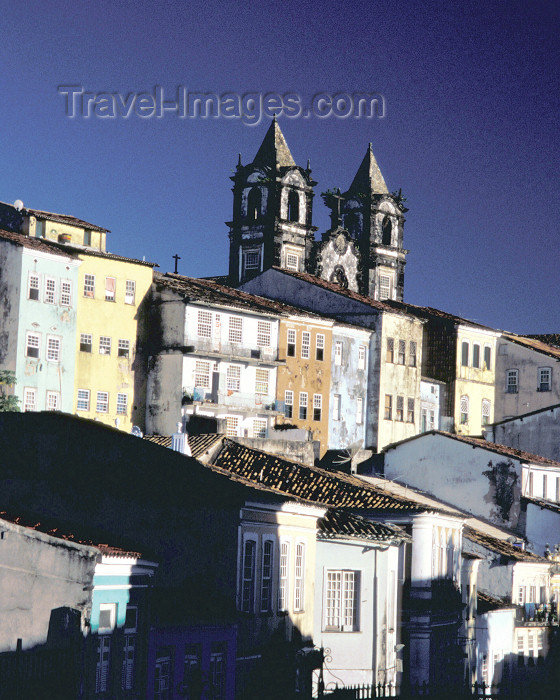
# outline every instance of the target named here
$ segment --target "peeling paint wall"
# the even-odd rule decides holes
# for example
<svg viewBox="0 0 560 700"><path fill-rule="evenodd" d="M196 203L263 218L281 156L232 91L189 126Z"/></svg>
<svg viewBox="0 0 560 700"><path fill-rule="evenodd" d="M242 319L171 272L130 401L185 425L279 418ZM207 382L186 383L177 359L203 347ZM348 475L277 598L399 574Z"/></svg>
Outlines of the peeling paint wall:
<svg viewBox="0 0 560 700"><path fill-rule="evenodd" d="M22 292L22 248L5 241L0 241L0 368L16 372L17 358L17 347L20 299Z"/></svg>
<svg viewBox="0 0 560 700"><path fill-rule="evenodd" d="M556 461L560 461L560 407L557 406L534 414L525 416L492 426L486 432L486 439L493 442L519 449L533 454L537 454Z"/></svg>

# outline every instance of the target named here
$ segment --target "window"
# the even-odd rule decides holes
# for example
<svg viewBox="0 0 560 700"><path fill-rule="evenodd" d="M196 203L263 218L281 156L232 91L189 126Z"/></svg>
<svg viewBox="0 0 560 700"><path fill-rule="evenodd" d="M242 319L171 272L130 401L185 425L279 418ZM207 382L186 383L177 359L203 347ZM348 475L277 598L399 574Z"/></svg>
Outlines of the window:
<svg viewBox="0 0 560 700"><path fill-rule="evenodd" d="M293 222L299 222L299 195L297 191L293 190L289 190L288 194L287 209L287 220Z"/></svg>
<svg viewBox="0 0 560 700"><path fill-rule="evenodd" d="M95 286L95 276L90 274L85 274L84 279L84 287L83 296L90 298L94 298Z"/></svg>
<svg viewBox="0 0 560 700"><path fill-rule="evenodd" d="M480 368L480 345L476 343L473 344L472 359L472 366L475 368Z"/></svg>
<svg viewBox="0 0 560 700"><path fill-rule="evenodd" d="M286 268L290 270L299 271L299 259L300 261L299 255L295 254L296 253L286 252Z"/></svg>
<svg viewBox="0 0 560 700"><path fill-rule="evenodd" d="M196 361L195 366L194 383L196 387L205 388L210 388L210 361Z"/></svg>
<svg viewBox="0 0 560 700"><path fill-rule="evenodd" d="M116 279L112 277L106 277L105 282L105 301L109 301L114 302L116 293Z"/></svg>
<svg viewBox="0 0 560 700"><path fill-rule="evenodd" d="M263 544L262 561L261 586L261 612L270 612L272 609L272 585L273 563L273 541L269 540L265 540Z"/></svg>
<svg viewBox="0 0 560 700"><path fill-rule="evenodd" d="M33 333L26 333L26 356L32 358L39 358L40 342L40 335Z"/></svg>
<svg viewBox="0 0 560 700"><path fill-rule="evenodd" d="M137 623L138 609L134 606L127 606L126 613L124 635L123 656L121 686L123 690L132 690L134 683L134 670L136 641Z"/></svg>
<svg viewBox="0 0 560 700"><path fill-rule="evenodd" d="M172 689L172 657L169 649L163 648L157 650L155 663L154 684L154 700L170 700Z"/></svg>
<svg viewBox="0 0 560 700"><path fill-rule="evenodd" d="M257 368L255 372L255 394L261 395L268 396L269 390L269 370Z"/></svg>
<svg viewBox="0 0 560 700"><path fill-rule="evenodd" d="M130 351L130 340L120 339L118 341L118 357L129 357Z"/></svg>
<svg viewBox="0 0 560 700"><path fill-rule="evenodd" d="M210 693L209 697L213 700L225 700L225 647L223 643L212 643L210 654Z"/></svg>
<svg viewBox="0 0 560 700"><path fill-rule="evenodd" d="M33 300L39 300L39 276L35 274L30 274L28 282L28 299Z"/></svg>
<svg viewBox="0 0 560 700"><path fill-rule="evenodd" d="M55 279L51 278L46 278L45 283L44 302L50 304L55 304L56 287L56 283Z"/></svg>
<svg viewBox="0 0 560 700"><path fill-rule="evenodd" d="M460 424L464 425L468 424L469 410L469 397L465 395L460 397Z"/></svg>
<svg viewBox="0 0 560 700"><path fill-rule="evenodd" d="M247 201L247 217L250 222L254 222L260 217L262 201L262 196L260 188L256 187L252 187L248 194Z"/></svg>
<svg viewBox="0 0 560 700"><path fill-rule="evenodd" d="M212 335L212 312L202 311L198 310L198 336L210 338Z"/></svg>
<svg viewBox="0 0 560 700"><path fill-rule="evenodd" d="M231 437L237 437L239 432L239 426L240 420L239 416L226 416L226 436Z"/></svg>
<svg viewBox="0 0 560 700"><path fill-rule="evenodd" d="M243 267L245 272L247 271L260 270L260 250L249 250L243 251Z"/></svg>
<svg viewBox="0 0 560 700"><path fill-rule="evenodd" d="M125 304L134 305L135 301L135 292L136 284L134 280L126 280L125 285Z"/></svg>
<svg viewBox="0 0 560 700"><path fill-rule="evenodd" d="M402 340L398 340L398 364L403 365L405 365L406 341Z"/></svg>
<svg viewBox="0 0 560 700"><path fill-rule="evenodd" d="M85 229L87 230L84 231L83 245L86 246L91 246L92 232L93 231Z"/></svg>
<svg viewBox="0 0 560 700"><path fill-rule="evenodd" d="M37 410L37 390L34 388L24 388L24 395L23 408L24 412L35 411Z"/></svg>
<svg viewBox="0 0 560 700"><path fill-rule="evenodd" d="M89 411L90 399L90 394L89 390L81 390L79 389L77 393L77 402L76 409L79 411Z"/></svg>
<svg viewBox="0 0 560 700"><path fill-rule="evenodd" d="M271 347L271 323L266 321L258 321L257 330L257 347Z"/></svg>
<svg viewBox="0 0 560 700"><path fill-rule="evenodd" d="M185 649L183 683L183 691L186 692L186 697L193 700L200 700L202 692L202 682L201 665L202 649L200 644L186 644Z"/></svg>
<svg viewBox="0 0 560 700"><path fill-rule="evenodd" d="M548 482L547 476L545 473L543 476L543 498L547 500ZM543 602L545 601L540 601Z"/></svg>
<svg viewBox="0 0 560 700"><path fill-rule="evenodd" d="M482 425L488 425L490 421L491 405L491 401L483 398L482 405Z"/></svg>
<svg viewBox="0 0 560 700"><path fill-rule="evenodd" d="M295 329L287 329L287 356L291 357L295 357L296 349L296 333Z"/></svg>
<svg viewBox="0 0 560 700"><path fill-rule="evenodd" d="M99 611L98 634L104 634L112 632L115 626L116 620L116 603L101 603Z"/></svg>
<svg viewBox="0 0 560 700"><path fill-rule="evenodd" d="M532 471L530 471L528 477L528 493L529 497L533 497L534 487L534 475Z"/></svg>
<svg viewBox="0 0 560 700"><path fill-rule="evenodd" d="M560 477L556 477L556 499L555 497L556 502L560 502Z"/></svg>
<svg viewBox="0 0 560 700"><path fill-rule="evenodd" d="M80 351L90 353L92 352L92 334L80 333Z"/></svg>
<svg viewBox="0 0 560 700"><path fill-rule="evenodd" d="M333 420L338 421L340 420L341 400L341 395L339 394L335 394L333 398Z"/></svg>
<svg viewBox="0 0 560 700"><path fill-rule="evenodd" d="M379 275L379 300L385 300L391 298L391 277L387 275Z"/></svg>
<svg viewBox="0 0 560 700"><path fill-rule="evenodd" d="M256 542L253 540L245 540L243 550L242 573L241 604L241 611L248 613L253 612L254 608L255 563L256 549Z"/></svg>
<svg viewBox="0 0 560 700"><path fill-rule="evenodd" d="M266 438L267 428L267 421L264 419L254 419L252 425L253 438L259 438L263 439Z"/></svg>
<svg viewBox="0 0 560 700"><path fill-rule="evenodd" d="M99 354L110 355L111 353L111 338L104 336L100 336L99 345Z"/></svg>
<svg viewBox="0 0 560 700"><path fill-rule="evenodd" d="M417 363L417 343L414 341L410 341L409 344L409 366L412 367L416 367Z"/></svg>
<svg viewBox="0 0 560 700"><path fill-rule="evenodd" d="M303 611L304 607L304 595L305 551L305 545L300 542L296 544L295 557L294 591L294 612Z"/></svg>
<svg viewBox="0 0 560 700"><path fill-rule="evenodd" d="M392 420L392 396L390 395L385 395L385 403L384 418L387 420Z"/></svg>
<svg viewBox="0 0 560 700"><path fill-rule="evenodd" d="M227 390L233 392L237 392L240 390L240 386L241 366L237 365L228 365L226 372L226 386Z"/></svg>
<svg viewBox="0 0 560 700"><path fill-rule="evenodd" d="M60 396L59 392L47 391L46 398L46 410L51 411L56 411L60 410Z"/></svg>
<svg viewBox="0 0 560 700"><path fill-rule="evenodd" d="M99 413L107 413L108 411L109 396L108 392L97 392L96 411Z"/></svg>
<svg viewBox="0 0 560 700"><path fill-rule="evenodd" d="M413 397L409 397L407 401L407 422L410 423L414 423L415 413L415 401Z"/></svg>
<svg viewBox="0 0 560 700"><path fill-rule="evenodd" d="M284 410L284 414L286 418L293 418L293 398L294 398L292 390L286 390L285 393Z"/></svg>
<svg viewBox="0 0 560 700"><path fill-rule="evenodd" d="M278 607L280 611L286 611L288 608L288 596L289 592L288 588L289 556L289 542L283 541L280 545L279 585Z"/></svg>
<svg viewBox="0 0 560 700"><path fill-rule="evenodd" d="M322 409L322 395L318 394L314 394L313 399L313 421L321 421Z"/></svg>
<svg viewBox="0 0 560 700"><path fill-rule="evenodd" d="M100 635L97 639L97 656L96 669L95 690L96 694L108 691L109 681L110 651L111 643L111 637L109 636Z"/></svg>
<svg viewBox="0 0 560 700"><path fill-rule="evenodd" d="M392 338L387 338L386 355L386 362L391 363L395 362L394 361L394 339Z"/></svg>
<svg viewBox="0 0 560 700"><path fill-rule="evenodd" d="M342 363L343 345L342 341L336 341L335 344L335 351L334 364L338 366L340 366Z"/></svg>
<svg viewBox="0 0 560 700"><path fill-rule="evenodd" d="M551 391L551 368L538 368L538 392L546 392Z"/></svg>
<svg viewBox="0 0 560 700"><path fill-rule="evenodd" d="M121 393L117 393L117 414L122 415L127 415L127 394Z"/></svg>
<svg viewBox="0 0 560 700"><path fill-rule="evenodd" d="M358 369L361 370L365 370L366 366L366 347L364 346L359 346L358 351Z"/></svg>
<svg viewBox="0 0 560 700"><path fill-rule="evenodd" d="M310 332L302 332L302 336L301 357L304 359L308 359L310 356Z"/></svg>
<svg viewBox="0 0 560 700"><path fill-rule="evenodd" d="M402 396L397 396L396 405L396 420L400 422L404 422L404 397Z"/></svg>
<svg viewBox="0 0 560 700"><path fill-rule="evenodd" d="M351 571L326 571L326 587L325 618L324 625L325 631L357 631L357 623L358 581L359 572Z"/></svg>
<svg viewBox="0 0 560 700"><path fill-rule="evenodd" d="M492 369L492 363L491 358L492 356L491 347L487 345L485 346L484 347L484 360L483 369L490 370Z"/></svg>
<svg viewBox="0 0 560 700"><path fill-rule="evenodd" d="M518 380L519 376L519 372L517 369L507 370L506 377L506 393L518 393L518 388L519 384Z"/></svg>
<svg viewBox="0 0 560 700"><path fill-rule="evenodd" d="M61 352L61 339L57 337L51 336L47 336L47 353L46 360L52 362L60 362Z"/></svg>
<svg viewBox="0 0 560 700"><path fill-rule="evenodd" d="M63 280L61 283L61 289L60 304L63 306L71 306L72 294L72 286L71 282L67 280Z"/></svg>
<svg viewBox="0 0 560 700"><path fill-rule="evenodd" d="M45 228L46 222L43 220L38 220L37 219L36 224L35 236L39 238L45 236Z"/></svg>
<svg viewBox="0 0 560 700"><path fill-rule="evenodd" d="M461 362L462 366L468 366L469 362L469 344L467 341L463 341L462 344L462 353L461 358L462 356Z"/></svg>
<svg viewBox="0 0 560 700"><path fill-rule="evenodd" d="M325 338L324 334L316 334L316 361L324 361L324 354Z"/></svg>
<svg viewBox="0 0 560 700"><path fill-rule="evenodd" d="M363 422L363 398L359 396L356 400L356 423L358 424L362 424Z"/></svg>
<svg viewBox="0 0 560 700"><path fill-rule="evenodd" d="M231 316L230 315L229 320L228 338L230 343L241 343L243 334L243 317Z"/></svg>
<svg viewBox="0 0 560 700"><path fill-rule="evenodd" d="M307 418L308 394L300 392L299 397L299 420L306 420Z"/></svg>

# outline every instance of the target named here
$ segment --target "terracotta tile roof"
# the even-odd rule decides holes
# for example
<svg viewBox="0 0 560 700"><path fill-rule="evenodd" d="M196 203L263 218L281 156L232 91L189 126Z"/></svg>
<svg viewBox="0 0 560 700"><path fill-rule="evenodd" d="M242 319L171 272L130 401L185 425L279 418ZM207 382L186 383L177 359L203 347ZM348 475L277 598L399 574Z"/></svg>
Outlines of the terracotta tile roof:
<svg viewBox="0 0 560 700"><path fill-rule="evenodd" d="M411 541L411 537L400 528L371 521L359 515L342 510L329 510L324 517L318 520L318 539L355 539L389 543L401 541Z"/></svg>
<svg viewBox="0 0 560 700"><path fill-rule="evenodd" d="M401 309L407 313L426 320L443 320L448 321L456 325L467 325L476 327L485 330L493 331L499 333L500 331L474 321L466 319L442 310L431 307L423 307L408 303L391 300L386 300L386 304L397 309Z"/></svg>
<svg viewBox="0 0 560 700"><path fill-rule="evenodd" d="M560 462L555 461L544 457L526 452L522 450L494 443L481 438L453 434L443 431L433 430L410 437L398 442L386 446L383 450L383 452L398 448L399 445L415 440L424 439L431 435L439 435L466 444L477 447L509 457L517 459L522 462L543 466L548 466L560 468Z"/></svg>
<svg viewBox="0 0 560 700"><path fill-rule="evenodd" d="M76 251L72 250L64 250L59 246L52 246L44 239L32 237L19 233L16 233L0 229L0 238L11 242L19 246L45 253L62 256L76 258Z"/></svg>
<svg viewBox="0 0 560 700"><path fill-rule="evenodd" d="M254 295L228 286L222 285L208 279L192 278L170 273L163 274L154 273L154 283L170 288L185 295L185 297L194 301L204 301L210 303L230 306L243 309L265 313L284 316L294 315L318 318L325 318L316 313L307 311L278 301Z"/></svg>
<svg viewBox="0 0 560 700"><path fill-rule="evenodd" d="M530 497L526 497L522 496L521 501L525 503L530 503L543 509L549 510L553 512L560 513L560 503L553 503L540 498Z"/></svg>
<svg viewBox="0 0 560 700"><path fill-rule="evenodd" d="M546 343L539 339L516 335L511 333L504 333L503 337L508 340L517 344L539 352L555 359L560 359L560 348Z"/></svg>
<svg viewBox="0 0 560 700"><path fill-rule="evenodd" d="M560 333L552 333L548 334L521 335L520 337L531 339L539 340L548 345L560 348Z"/></svg>
<svg viewBox="0 0 560 700"><path fill-rule="evenodd" d="M224 435L217 433L209 433L211 434L191 435L190 434L188 440L192 455L194 458L198 458L223 439ZM172 440L172 436L152 435L145 435L144 439L166 448L171 448Z"/></svg>
<svg viewBox="0 0 560 700"><path fill-rule="evenodd" d="M485 592L478 590L477 593L477 613L482 614L499 609L508 609L515 608L515 606L491 595Z"/></svg>
<svg viewBox="0 0 560 700"><path fill-rule="evenodd" d="M225 438L221 450L212 458L212 464L254 483L265 487L279 493L333 507L399 511L421 511L425 509L412 501L385 493L381 490L366 483L357 477L340 473L329 472L318 467L307 466L241 445Z"/></svg>
<svg viewBox="0 0 560 700"><path fill-rule="evenodd" d="M378 301L344 288L337 284L320 278L311 274L289 270L275 266L272 269L330 291L354 300L369 306L374 309L404 315L412 315L402 309L395 308L387 303Z"/></svg>
<svg viewBox="0 0 560 700"><path fill-rule="evenodd" d="M66 541L98 549L101 553L109 556L142 558L141 553L102 543L98 543L95 539L85 538L69 532L47 521L27 518L10 514L5 511L0 511L0 518L19 526L27 529L36 531L49 536Z"/></svg>
<svg viewBox="0 0 560 700"><path fill-rule="evenodd" d="M38 218L65 224L78 227L107 233L110 232L109 230L90 223L72 216L60 214L33 209L23 208L22 212L27 215L34 216Z"/></svg>
<svg viewBox="0 0 560 700"><path fill-rule="evenodd" d="M498 539L474 529L469 526L465 525L463 529L463 537L476 544L513 560L537 563L546 563L548 560L533 553L528 551L523 551L507 541Z"/></svg>
<svg viewBox="0 0 560 700"><path fill-rule="evenodd" d="M132 258L108 252L101 251L86 247L76 247L65 244L59 244L52 242L53 244L61 246L64 248L71 248L75 253L86 255L125 262L141 265L152 268L159 267L158 263Z"/></svg>

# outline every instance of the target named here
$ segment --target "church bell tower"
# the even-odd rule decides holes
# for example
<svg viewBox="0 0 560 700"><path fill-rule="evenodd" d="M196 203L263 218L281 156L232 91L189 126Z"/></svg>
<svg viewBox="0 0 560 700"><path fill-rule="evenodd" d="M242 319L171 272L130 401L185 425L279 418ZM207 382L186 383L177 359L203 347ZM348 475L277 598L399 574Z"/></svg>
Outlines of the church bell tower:
<svg viewBox="0 0 560 700"><path fill-rule="evenodd" d="M272 266L277 266L296 271L307 272L312 252L316 227L312 226L313 187L317 184L311 177L309 165L305 169L296 165L278 123L274 118L253 161L243 167L240 158L233 178L233 219L226 224L230 227L229 283L235 287Z"/></svg>

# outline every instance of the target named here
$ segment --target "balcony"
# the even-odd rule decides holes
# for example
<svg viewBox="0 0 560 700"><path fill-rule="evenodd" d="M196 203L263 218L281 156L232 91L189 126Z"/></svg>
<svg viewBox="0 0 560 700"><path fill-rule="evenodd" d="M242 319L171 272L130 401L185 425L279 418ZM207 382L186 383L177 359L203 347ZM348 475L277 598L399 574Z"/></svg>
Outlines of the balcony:
<svg viewBox="0 0 560 700"><path fill-rule="evenodd" d="M252 348L239 343L221 342L211 339L197 338L194 345L190 345L189 354L197 356L202 356L215 359L225 359L228 361L233 361L246 362L250 364L269 364L273 365L284 364L286 361L278 361L278 348L270 347L266 347ZM186 340L185 346L189 345Z"/></svg>
<svg viewBox="0 0 560 700"><path fill-rule="evenodd" d="M546 604L528 603L516 606L516 619L515 621L517 626L534 627L538 627L554 625L558 625L558 617L554 606Z"/></svg>
<svg viewBox="0 0 560 700"><path fill-rule="evenodd" d="M193 386L186 386L183 391L183 404L203 404L236 408L250 409L254 411L277 411L276 402L274 396L238 391L225 391Z"/></svg>

